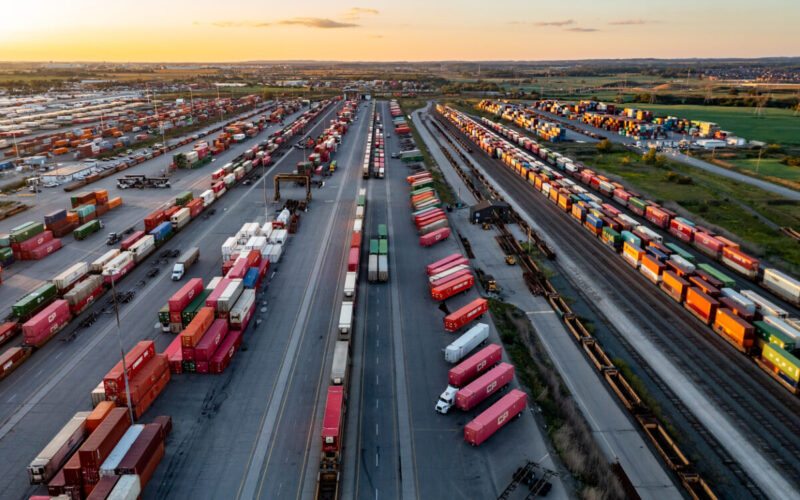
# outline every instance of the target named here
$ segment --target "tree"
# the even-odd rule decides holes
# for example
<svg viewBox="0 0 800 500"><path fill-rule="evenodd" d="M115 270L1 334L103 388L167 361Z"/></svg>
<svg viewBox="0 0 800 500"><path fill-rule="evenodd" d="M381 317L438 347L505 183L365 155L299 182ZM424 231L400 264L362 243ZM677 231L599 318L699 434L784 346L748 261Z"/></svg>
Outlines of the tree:
<svg viewBox="0 0 800 500"><path fill-rule="evenodd" d="M613 146L609 140L607 139L603 139L603 140L598 143L597 143L596 147L599 152L604 153L609 152L612 150Z"/></svg>
<svg viewBox="0 0 800 500"><path fill-rule="evenodd" d="M642 159L644 163L650 165L655 164L656 160L657 152L655 148L650 148L650 150L642 156Z"/></svg>

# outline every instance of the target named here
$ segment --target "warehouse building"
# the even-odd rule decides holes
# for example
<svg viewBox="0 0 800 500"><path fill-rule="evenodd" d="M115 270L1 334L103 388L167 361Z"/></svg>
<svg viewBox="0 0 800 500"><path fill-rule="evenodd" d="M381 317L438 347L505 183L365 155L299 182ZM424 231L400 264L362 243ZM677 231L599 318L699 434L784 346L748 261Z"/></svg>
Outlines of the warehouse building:
<svg viewBox="0 0 800 500"><path fill-rule="evenodd" d="M484 200L470 207L470 223L481 223L494 221L495 214L504 222L507 220L509 209L509 205L504 202L493 200Z"/></svg>

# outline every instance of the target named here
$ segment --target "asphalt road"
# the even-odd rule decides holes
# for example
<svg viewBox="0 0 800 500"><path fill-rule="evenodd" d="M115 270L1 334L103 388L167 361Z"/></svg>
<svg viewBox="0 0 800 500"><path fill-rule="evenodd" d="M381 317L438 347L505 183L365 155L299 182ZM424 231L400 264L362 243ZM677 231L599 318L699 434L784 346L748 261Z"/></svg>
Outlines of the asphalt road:
<svg viewBox="0 0 800 500"><path fill-rule="evenodd" d="M430 296L423 266L462 249L453 237L428 248L419 246L417 230L411 221L406 178L410 170L399 160L387 158L386 178L368 180L368 226L372 232L381 223L388 223L390 263L389 283L360 284L359 293L364 296L366 308L359 311L364 333L356 338L353 348L360 360L354 361L353 374L363 374L360 381L354 376L351 398L362 409L358 414L350 413L348 425L346 444L347 453L342 486L343 498L494 498L507 486L514 471L531 459L552 470L556 469L542 431L527 410L522 418L510 423L479 447L473 447L464 441L463 427L500 397L496 395L469 412L455 409L445 416L434 411L435 403L447 384L447 372L451 366L444 362L441 350L457 337L443 330L444 313ZM378 103L391 137L386 140L386 156L399 149L398 139L393 132L387 103ZM451 312L480 296L477 289L446 300L447 307ZM571 495L559 478L554 478L550 498L565 498ZM498 334L486 314L480 321L491 323L490 342L499 343ZM406 418L411 423L408 441L403 436L403 422ZM403 446L410 446L410 465L405 465ZM519 488L511 498L524 498L524 488ZM411 480L411 493L405 482Z"/></svg>
<svg viewBox="0 0 800 500"><path fill-rule="evenodd" d="M269 401L269 389L275 385L277 373L285 354L290 330L309 280L308 258L320 252L321 240L315 236L325 230L324 206L321 200L301 220L299 233L291 237L281 262L270 271L266 294L259 297L261 308L245 335L243 346L224 375L176 375L145 416L146 421L159 414L173 415L175 428L167 447L167 453L144 495L207 498L230 498L236 495L258 431L259 418ZM72 324L37 352L15 372L0 383L0 456L6 465L0 472L0 482L5 485L4 497L21 498L38 490L27 484L25 466L75 412L90 408L90 392L119 358L119 346L111 314L104 313L93 327L78 331L73 341L62 341L74 330ZM190 269L191 277L201 277L206 282L221 271L222 260L219 249L223 241L247 221L264 220L265 209L261 182L248 187L239 186L215 204L216 214L206 221L195 221L177 235L166 248L201 246L201 260ZM142 339L154 339L159 352L173 339L155 328L156 312L183 283L168 280L170 262L160 265L161 273L154 279L143 277L149 265L137 267L119 283L119 290L136 289L135 300L121 308L122 337L125 351ZM294 150L270 169L265 180L269 184L275 172L290 172L303 153ZM333 107L318 119L310 132L316 135L333 115ZM286 186L284 196L298 198L304 196L304 189ZM105 295L95 307L100 309L109 298Z"/></svg>
<svg viewBox="0 0 800 500"><path fill-rule="evenodd" d="M61 249L39 261L18 261L3 269L2 282L0 286L0 311L9 311L12 304L22 297L76 262L85 261L91 263L111 248L104 244L108 232L123 232L126 228L136 225L141 229L141 222L144 217L157 209L173 204L176 196L187 190L192 190L197 195L210 187L210 176L212 171L219 168L281 127L273 123L252 140L234 146L214 158L213 162L200 169L175 171L170 180L172 185L171 189L129 189L121 190L116 187L116 179L127 174L160 175L169 164L173 154L192 150L193 143L177 148L168 154L160 156L86 186L85 190L108 190L109 198L122 196L123 204L100 217L106 227L81 241L75 240L72 235L63 236ZM62 188L42 189L35 207L15 216L0 221L0 232L7 233L13 228L27 221L43 221L44 215L70 206L69 198L73 193L64 192ZM286 118L286 124L300 114L302 111Z"/></svg>

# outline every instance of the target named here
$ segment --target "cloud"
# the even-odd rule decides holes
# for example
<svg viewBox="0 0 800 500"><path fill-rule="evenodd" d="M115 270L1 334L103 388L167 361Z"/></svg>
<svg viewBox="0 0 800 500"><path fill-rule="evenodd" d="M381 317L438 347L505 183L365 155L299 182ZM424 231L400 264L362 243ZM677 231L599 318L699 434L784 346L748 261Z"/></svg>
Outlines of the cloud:
<svg viewBox="0 0 800 500"><path fill-rule="evenodd" d="M639 18L637 19L629 19L612 21L607 24L614 25L640 25L647 24L650 22Z"/></svg>
<svg viewBox="0 0 800 500"><path fill-rule="evenodd" d="M278 21L274 24L283 25L300 25L313 28L328 29L343 28L356 27L360 25L354 23L340 22L325 18L303 17L296 17Z"/></svg>
<svg viewBox="0 0 800 500"><path fill-rule="evenodd" d="M368 8L352 7L347 9L342 16L342 19L349 21L354 21L359 19L363 15L378 15L379 11L374 9Z"/></svg>
<svg viewBox="0 0 800 500"><path fill-rule="evenodd" d="M563 26L570 25L575 23L575 21L571 19L567 19L569 20L563 20L547 22L537 22L533 24L536 26Z"/></svg>
<svg viewBox="0 0 800 500"><path fill-rule="evenodd" d="M270 26L273 23L265 22L243 21L219 21L210 23L212 26L220 28L239 28L243 27L250 28L257 28ZM196 22L193 24L201 24Z"/></svg>
<svg viewBox="0 0 800 500"><path fill-rule="evenodd" d="M576 32L595 32L600 31L600 30L593 28L573 27L574 28L569 28L565 29L565 31Z"/></svg>
<svg viewBox="0 0 800 500"><path fill-rule="evenodd" d="M374 38L378 39L383 38L383 35L375 34L370 36L372 37L370 38Z"/></svg>

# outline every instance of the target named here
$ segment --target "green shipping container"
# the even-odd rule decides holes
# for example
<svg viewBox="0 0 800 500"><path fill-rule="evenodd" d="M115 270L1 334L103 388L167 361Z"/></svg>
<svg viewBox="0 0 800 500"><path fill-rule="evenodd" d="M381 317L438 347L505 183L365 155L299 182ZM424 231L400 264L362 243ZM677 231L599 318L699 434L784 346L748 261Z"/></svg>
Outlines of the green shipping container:
<svg viewBox="0 0 800 500"><path fill-rule="evenodd" d="M773 344L766 344L762 352L762 357L771 363L780 370L785 377L795 382L800 381L800 360L783 349Z"/></svg>
<svg viewBox="0 0 800 500"><path fill-rule="evenodd" d="M622 238L619 233L607 226L603 226L602 237L605 242L610 243L616 246L621 244Z"/></svg>
<svg viewBox="0 0 800 500"><path fill-rule="evenodd" d="M158 315L158 321L163 327L168 327L170 322L169 319L169 305L167 304L160 309L159 308Z"/></svg>
<svg viewBox="0 0 800 500"><path fill-rule="evenodd" d="M85 217L94 213L96 208L94 204L90 204L88 205L82 205L76 208L75 210L79 217Z"/></svg>
<svg viewBox="0 0 800 500"><path fill-rule="evenodd" d="M645 210L648 205L647 203L637 198L633 197L630 197L628 201L629 205L632 205L637 208L641 210Z"/></svg>
<svg viewBox="0 0 800 500"><path fill-rule="evenodd" d="M198 296L193 299L185 309L181 313L182 324L186 327L194 318L200 309L205 306L206 299L213 291L204 289Z"/></svg>
<svg viewBox="0 0 800 500"><path fill-rule="evenodd" d="M725 274L708 264L702 263L697 265L697 267L723 283L724 286L728 288L733 288L735 285L735 281L731 278Z"/></svg>
<svg viewBox="0 0 800 500"><path fill-rule="evenodd" d="M181 206L183 206L189 203L193 198L193 193L190 191L186 191L177 196L176 201L176 205Z"/></svg>
<svg viewBox="0 0 800 500"><path fill-rule="evenodd" d="M432 192L435 190L430 186L426 186L428 187L423 187L410 192L409 196L412 198L415 196L428 192Z"/></svg>
<svg viewBox="0 0 800 500"><path fill-rule="evenodd" d="M369 249L369 253L372 254L378 254L379 250L379 244L377 239L372 239L370 240Z"/></svg>
<svg viewBox="0 0 800 500"><path fill-rule="evenodd" d="M769 324L763 321L755 321L753 324L755 328L755 332L757 336L767 343L776 345L787 351L794 351L796 347L795 339Z"/></svg>
<svg viewBox="0 0 800 500"><path fill-rule="evenodd" d="M379 224L378 229L378 234L380 239L385 239L388 237L387 228L385 224Z"/></svg>
<svg viewBox="0 0 800 500"><path fill-rule="evenodd" d="M24 297L12 306L12 312L14 316L18 318L30 316L33 313L41 309L55 299L57 294L57 290L55 285L48 282Z"/></svg>
<svg viewBox="0 0 800 500"><path fill-rule="evenodd" d="M363 196L359 196L357 201L357 205L360 206L365 206L365 197Z"/></svg>
<svg viewBox="0 0 800 500"><path fill-rule="evenodd" d="M386 239L381 239L379 242L379 254L382 255L387 255L388 253L388 240Z"/></svg>
<svg viewBox="0 0 800 500"><path fill-rule="evenodd" d="M41 223L31 222L14 229L9 236L10 243L21 243L43 232L45 226Z"/></svg>
<svg viewBox="0 0 800 500"><path fill-rule="evenodd" d="M1 234L0 237L0 247L9 247L10 243L9 234Z"/></svg>
<svg viewBox="0 0 800 500"><path fill-rule="evenodd" d="M91 234L99 230L100 226L98 220L94 220L80 226L73 231L73 235L77 240L81 240L87 237Z"/></svg>
<svg viewBox="0 0 800 500"><path fill-rule="evenodd" d="M694 263L695 259L694 255L684 250L677 245L672 243L665 243L665 247L671 250L688 261Z"/></svg>
<svg viewBox="0 0 800 500"><path fill-rule="evenodd" d="M0 261L4 261L9 258L13 257L13 251L12 249L8 247L3 247L5 248L0 248Z"/></svg>

